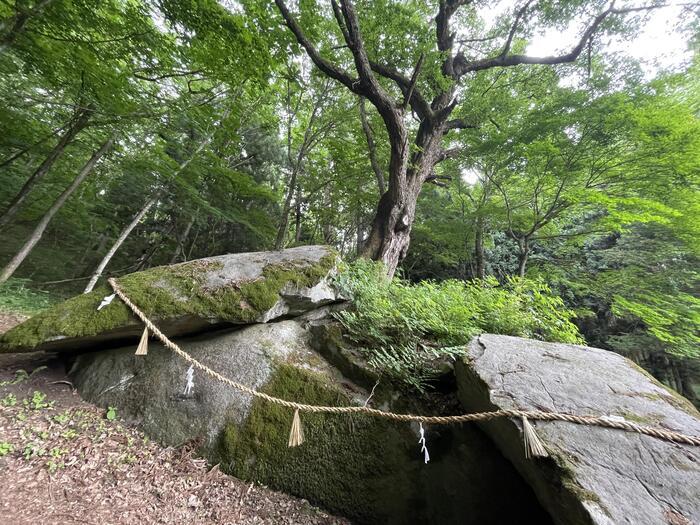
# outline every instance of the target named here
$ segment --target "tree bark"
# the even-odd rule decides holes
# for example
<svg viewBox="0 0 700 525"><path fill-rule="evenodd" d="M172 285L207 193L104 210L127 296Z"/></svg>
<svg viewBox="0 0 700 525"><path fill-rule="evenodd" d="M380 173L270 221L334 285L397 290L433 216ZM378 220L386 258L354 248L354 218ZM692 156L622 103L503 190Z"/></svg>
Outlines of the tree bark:
<svg viewBox="0 0 700 525"><path fill-rule="evenodd" d="M158 199L161 191L157 191L147 202L122 232L96 269L84 293L88 293L94 286L107 265L129 235L147 212ZM200 142L193 152L190 157L180 163L178 167L172 175L173 177L177 177L212 140L215 134L215 129ZM222 117L218 122L217 127L221 125L230 112L230 108L227 108Z"/></svg>
<svg viewBox="0 0 700 525"><path fill-rule="evenodd" d="M141 209L133 218L129 224L124 228L115 242L107 253L98 265L94 272L83 293L87 293L91 292L112 258L133 230L140 222L156 201L156 196L147 201L145 205Z"/></svg>
<svg viewBox="0 0 700 525"><path fill-rule="evenodd" d="M386 265L388 277L393 277L399 263L405 256L409 247L411 230L415 217L417 201L423 185L431 176L434 166L442 159L440 142L444 133L443 129L444 121L432 120L421 122L415 141L415 151L409 158L407 146L408 134L403 122L395 130L395 134L390 133L391 153L389 171L390 179L389 188L381 197L378 205L367 242L361 255L372 259L381 261Z"/></svg>
<svg viewBox="0 0 700 525"><path fill-rule="evenodd" d="M67 146L71 143L78 133L87 126L91 113L90 109L82 109L78 114L71 124L64 133L47 157L28 179L18 193L13 199L7 209L0 218L0 231L12 220L19 210L31 191L38 182L43 179L54 164L61 156L64 152Z"/></svg>
<svg viewBox="0 0 700 525"><path fill-rule="evenodd" d="M357 14L352 0L331 0L333 13L346 46L353 58L354 73L324 57L307 36L283 0L274 0L287 26L315 65L322 73L343 85L354 94L367 98L383 119L391 147L388 189L381 196L363 255L385 263L389 276L393 276L399 262L407 253L417 200L422 184L434 177L432 171L434 164L446 157L438 142L448 130L475 127L463 119L448 119L458 103L458 85L466 74L493 68L512 67L522 64L542 64L549 65L573 62L579 57L586 44L608 16L624 14L640 10L653 9L659 6L616 8L612 5L591 20L577 44L568 52L556 56L536 57L511 52L512 43L519 24L529 7L530 1L515 11L511 27L502 49L492 56L470 60L461 49L454 51L456 33L451 26L451 19L461 7L470 3L462 0L440 0L435 21L436 47L442 56L441 70L444 77L452 81L450 86L440 90L432 101L428 101L417 85L423 59L421 55L410 78L390 64L384 64L370 60L364 45ZM409 106L420 122L416 137L411 143L414 150L409 163L407 126L404 120L404 110ZM398 102L383 86L376 75L393 82L403 95L403 102Z"/></svg>
<svg viewBox="0 0 700 525"><path fill-rule="evenodd" d="M111 147L114 141L114 137L111 137L94 153L70 185L56 200L39 222L27 241L19 251L3 270L0 276L0 284L4 283L10 278L40 240L47 227L52 219L65 203L72 194L92 171L97 163Z"/></svg>
<svg viewBox="0 0 700 525"><path fill-rule="evenodd" d="M529 243L529 239L526 238L519 241L518 266L518 274L521 279L525 277L527 263L528 261L530 249Z"/></svg>

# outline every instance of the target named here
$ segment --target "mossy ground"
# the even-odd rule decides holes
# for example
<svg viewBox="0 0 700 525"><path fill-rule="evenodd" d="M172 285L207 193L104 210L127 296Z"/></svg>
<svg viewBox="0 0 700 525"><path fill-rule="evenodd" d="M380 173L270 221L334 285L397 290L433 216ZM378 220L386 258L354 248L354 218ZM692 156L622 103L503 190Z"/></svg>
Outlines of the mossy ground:
<svg viewBox="0 0 700 525"><path fill-rule="evenodd" d="M289 448L287 444L293 413L290 409L256 400L246 421L241 428L229 423L221 438L220 453L222 466L231 473L244 479L254 479L271 487L304 497L325 507L363 522L383 523L402 509L391 509L391 501L407 501L394 495L409 491L408 482L401 483L401 463L405 464L409 453L406 447L414 444L414 438L406 427L401 428L393 423L364 416L331 415L302 413L301 418L306 442L297 448ZM288 365L279 365L274 377L265 387L264 391L279 397L320 405L348 405L349 401L346 395L336 387L329 386L323 376Z"/></svg>
<svg viewBox="0 0 700 525"><path fill-rule="evenodd" d="M222 263L215 261L197 261L173 266L159 267L121 277L118 282L129 297L145 314L156 319L190 315L210 319L214 319L236 323L250 323L273 306L279 298L279 292L288 282L300 286L311 286L327 275L336 263L335 255L328 255L315 264L302 264L268 265L263 270L263 275L257 280L240 283L233 283L223 288L207 289L205 283L207 273L222 268ZM116 300L98 312L97 308L103 297L112 293L108 286L101 286L90 293L72 298L34 317L6 333L0 340L0 348L9 351L20 349L30 349L54 337L86 337L109 331L134 321L132 314L121 301Z"/></svg>

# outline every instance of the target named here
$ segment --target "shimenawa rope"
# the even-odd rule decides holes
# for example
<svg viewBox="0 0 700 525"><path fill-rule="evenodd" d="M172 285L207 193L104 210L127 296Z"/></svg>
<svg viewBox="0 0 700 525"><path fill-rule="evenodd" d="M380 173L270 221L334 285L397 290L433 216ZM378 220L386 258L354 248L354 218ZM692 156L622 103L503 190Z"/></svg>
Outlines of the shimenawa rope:
<svg viewBox="0 0 700 525"><path fill-rule="evenodd" d="M126 295L113 278L109 278L108 282L119 297L145 325L147 330L157 337L164 346L178 355L193 366L216 380L257 398L295 410L289 443L289 447L303 443L303 433L298 412L342 414L362 414L405 422L414 422L430 424L451 424L469 422L487 421L502 418L519 418L522 422L526 453L530 457L539 457L548 455L529 420L546 421L561 421L584 425L597 426L642 434L670 442L695 446L700 446L700 437L604 417L584 416L553 412L503 409L495 411L446 416L431 416L395 413L364 406L322 406L305 404L278 398L256 390L227 378L200 362L184 351L161 332L158 328ZM139 345L142 356L145 350Z"/></svg>

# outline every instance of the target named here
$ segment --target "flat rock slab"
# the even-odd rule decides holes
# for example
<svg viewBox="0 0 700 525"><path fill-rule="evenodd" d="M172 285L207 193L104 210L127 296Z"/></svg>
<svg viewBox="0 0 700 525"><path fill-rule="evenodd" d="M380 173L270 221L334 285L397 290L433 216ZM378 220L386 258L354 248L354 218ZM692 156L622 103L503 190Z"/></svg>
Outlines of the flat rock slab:
<svg viewBox="0 0 700 525"><path fill-rule="evenodd" d="M557 523L633 524L652 523L679 525L700 523L700 448L671 443L643 435L611 429L560 422L532 422L550 454L549 458L525 459L520 424L506 419L485 423L483 428L531 486L542 504ZM553 411L579 415L606 416L693 435L700 436L700 415L687 400L663 386L630 361L619 355L605 350L565 344L548 343L506 336L482 335L471 343L467 356L456 368L460 400L469 411L492 410L496 408Z"/></svg>
<svg viewBox="0 0 700 525"><path fill-rule="evenodd" d="M169 336L179 336L197 333L225 325L263 323L283 317L296 316L340 300L330 281L337 265L337 254L326 246L303 246L280 251L233 254L212 257L175 265L154 268L120 277L117 281L129 298ZM114 345L138 337L143 329L142 324L118 298L98 311L100 303L114 292L105 286L90 293L69 299L15 327L0 337L0 352L55 351L72 351L102 347L107 343Z"/></svg>

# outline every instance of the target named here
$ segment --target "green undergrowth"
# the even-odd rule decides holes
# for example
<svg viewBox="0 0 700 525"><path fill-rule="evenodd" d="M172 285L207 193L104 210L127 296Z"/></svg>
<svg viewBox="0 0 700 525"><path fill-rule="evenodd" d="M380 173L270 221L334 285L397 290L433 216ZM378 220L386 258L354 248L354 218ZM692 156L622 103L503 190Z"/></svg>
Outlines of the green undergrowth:
<svg viewBox="0 0 700 525"><path fill-rule="evenodd" d="M29 316L34 315L48 308L58 300L47 292L39 291L32 288L29 280L16 278L11 278L0 286L0 312L16 313Z"/></svg>
<svg viewBox="0 0 700 525"><path fill-rule="evenodd" d="M264 268L262 277L256 280L230 284L224 287L209 290L206 286L206 275L223 267L219 261L199 261L171 266L159 267L125 276L119 279L118 283L133 302L147 315L155 320L188 315L237 323L247 323L253 321L274 305L279 298L279 292L287 282L300 286L311 286L327 275L336 263L336 256L332 254L322 258L317 264L294 264L268 265ZM34 317L6 333L0 340L0 346L11 349L24 348L29 349L55 336L76 337L90 336L126 325L134 321L133 315L121 301L116 300L98 312L97 308L103 298L113 292L105 285L89 293L72 298Z"/></svg>
<svg viewBox="0 0 700 525"><path fill-rule="evenodd" d="M359 260L348 267L337 278L338 287L353 299L353 308L336 314L353 342L363 351L370 365L379 371L414 388L425 389L437 372L437 363L444 359L463 355L465 345L478 333L489 333L519 336L557 342L582 343L583 339L572 321L574 313L565 307L561 299L553 295L545 284L535 280L509 279L504 285L492 278L479 282L449 280L441 282L425 281L415 284L396 278L388 281L382 264Z"/></svg>
<svg viewBox="0 0 700 525"><path fill-rule="evenodd" d="M279 490L304 497L315 503L321 503L328 509L354 518L362 522L382 523L389 519L391 494L408 490L402 483L400 472L415 438L406 428L384 420L361 415L300 414L306 443L294 448L287 447L293 413L291 409L255 399L245 424L239 427L234 423L228 424L222 434L219 455L222 469L242 479L254 480ZM340 406L349 405L350 401L344 392L333 386L320 374L281 363L263 390L271 395L310 404Z"/></svg>

